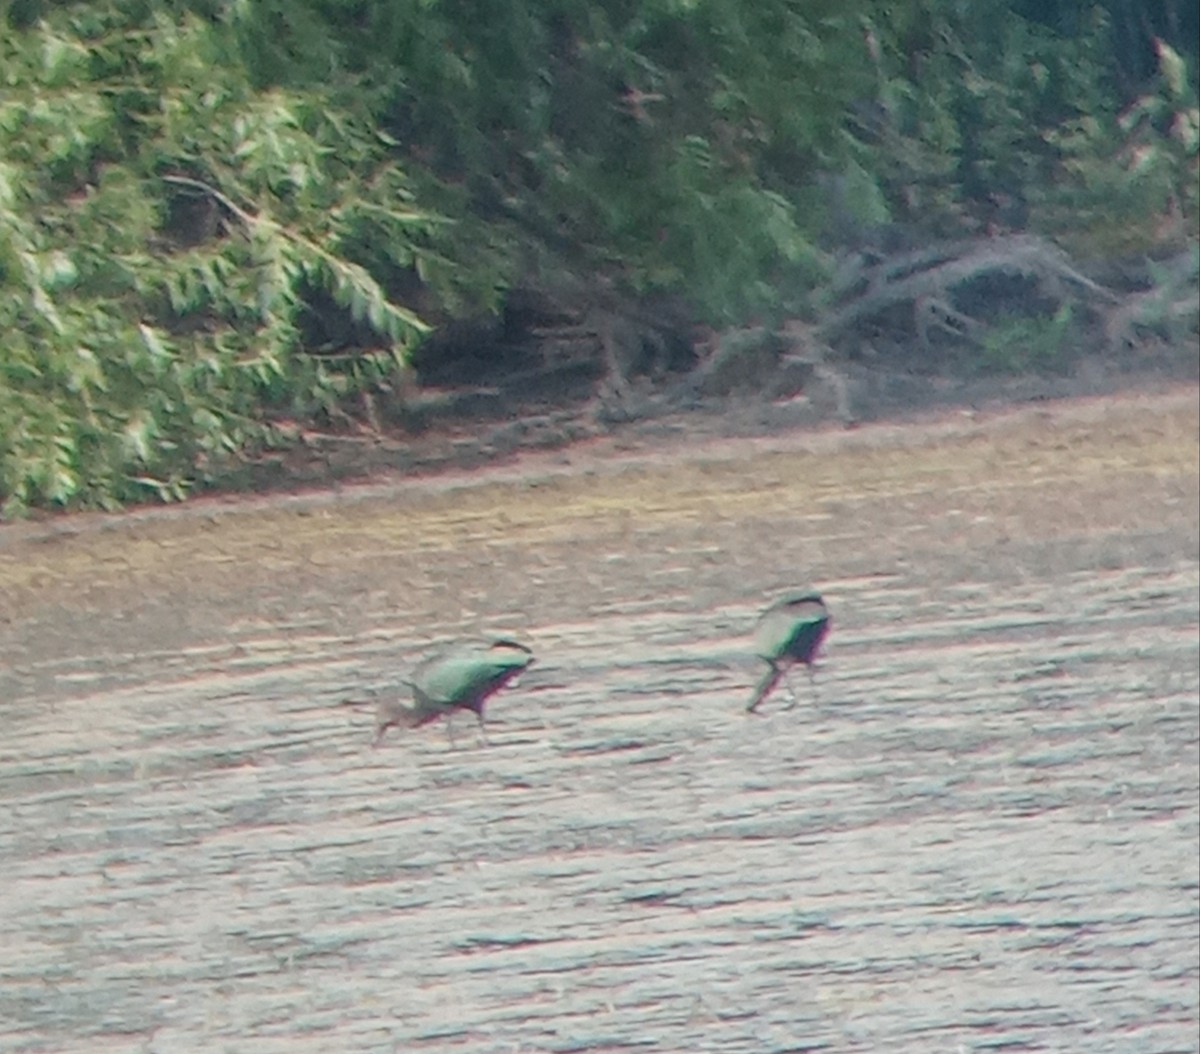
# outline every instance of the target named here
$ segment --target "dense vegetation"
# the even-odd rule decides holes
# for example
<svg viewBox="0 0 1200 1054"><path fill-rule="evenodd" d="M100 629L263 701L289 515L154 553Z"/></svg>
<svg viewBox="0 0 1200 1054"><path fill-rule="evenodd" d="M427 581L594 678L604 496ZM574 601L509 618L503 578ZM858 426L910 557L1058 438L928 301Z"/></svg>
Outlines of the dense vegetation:
<svg viewBox="0 0 1200 1054"><path fill-rule="evenodd" d="M109 504L156 495L174 499L306 423L344 417L361 393L404 390L414 352L438 326L499 313L514 289L561 290L568 279L631 303L664 297L715 329L811 311L821 297L834 249L861 242L950 238L991 229L1041 231L1083 255L1157 254L1193 237L1197 213L1197 7L1189 0L973 4L952 0L766 0L754 4L720 0L525 0L96 0L81 4L9 0L0 9L0 496L10 513L34 505Z"/></svg>

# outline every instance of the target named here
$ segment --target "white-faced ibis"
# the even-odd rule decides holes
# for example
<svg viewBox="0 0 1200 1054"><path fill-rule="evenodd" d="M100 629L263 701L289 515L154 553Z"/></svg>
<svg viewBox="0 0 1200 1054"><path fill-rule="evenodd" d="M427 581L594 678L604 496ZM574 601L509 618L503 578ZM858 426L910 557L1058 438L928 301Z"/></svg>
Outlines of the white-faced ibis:
<svg viewBox="0 0 1200 1054"><path fill-rule="evenodd" d="M396 699L381 702L377 709L374 745L378 745L389 728L395 726L414 728L450 715L461 708L476 713L482 735L484 724L484 704L489 697L501 689L534 661L531 649L507 638L459 641L426 657L414 670L408 681L412 688L413 702L410 706Z"/></svg>
<svg viewBox="0 0 1200 1054"><path fill-rule="evenodd" d="M812 662L830 627L830 615L821 597L816 591L798 591L785 596L768 607L759 620L754 635L754 653L768 664L769 668L757 685L746 710L753 713L793 665L804 664L813 681ZM797 703L790 684L784 679L793 700L788 710Z"/></svg>

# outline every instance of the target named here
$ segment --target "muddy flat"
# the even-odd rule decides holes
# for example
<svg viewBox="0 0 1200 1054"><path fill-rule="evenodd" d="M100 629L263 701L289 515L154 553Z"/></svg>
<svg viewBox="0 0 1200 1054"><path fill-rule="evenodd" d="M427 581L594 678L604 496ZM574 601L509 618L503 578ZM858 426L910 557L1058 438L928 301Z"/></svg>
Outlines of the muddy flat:
<svg viewBox="0 0 1200 1054"><path fill-rule="evenodd" d="M770 1052L1196 1052L1200 1013L1200 403L1195 387L897 424L622 450L600 444L526 458L500 469L261 500L200 501L181 509L0 527L0 1049L11 1052L689 1051ZM393 734L370 750L371 714L339 703L395 691L424 651L451 636L497 632L528 642L539 662L490 704L487 744L469 719ZM802 671L756 717L742 712L762 665L748 653L755 617L773 595L809 583L822 591L835 619L812 689Z"/></svg>

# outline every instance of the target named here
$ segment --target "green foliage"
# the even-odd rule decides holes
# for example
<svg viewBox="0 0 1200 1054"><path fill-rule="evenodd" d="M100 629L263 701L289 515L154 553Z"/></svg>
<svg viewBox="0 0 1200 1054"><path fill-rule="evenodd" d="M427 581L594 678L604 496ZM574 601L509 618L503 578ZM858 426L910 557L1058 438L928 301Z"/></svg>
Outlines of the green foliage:
<svg viewBox="0 0 1200 1054"><path fill-rule="evenodd" d="M1061 372L1067 367L1071 353L1079 338L1073 310L1069 304L1065 304L1052 315L1039 317L1014 316L1006 320L999 320L988 328L983 340L983 346L972 361L972 370L982 374L1017 374L1029 372Z"/></svg>
<svg viewBox="0 0 1200 1054"><path fill-rule="evenodd" d="M1186 60L1161 40L1155 42L1161 70L1157 83L1118 114L1084 114L1045 134L1062 156L1058 179L1043 193L1040 221L1078 250L1092 254L1126 254L1153 251L1160 242L1170 243L1194 235L1200 208L1200 115L1194 70L1188 71Z"/></svg>
<svg viewBox="0 0 1200 1054"><path fill-rule="evenodd" d="M1197 145L1196 72L1186 56L1154 37L1160 77L1135 102L1124 107L1114 85L1114 73L1123 64L1122 45L1101 5L1074 10L1067 2L1038 11L1041 22L1022 17L1009 5L962 5L950 0L920 0L882 10L872 24L883 43L878 51L879 111L861 134L878 143L869 162L896 214L928 231L945 234L973 228L1036 228L1064 237L1076 247L1108 252L1145 250L1194 228L1197 215Z"/></svg>
<svg viewBox="0 0 1200 1054"><path fill-rule="evenodd" d="M579 273L604 272L628 292L670 292L686 296L701 317L726 322L802 297L817 270L812 240L824 221L818 202L796 193L796 174L808 175L840 151L838 131L847 103L868 85L855 11L866 3L689 4L668 0L639 5L569 1L551 6L474 3L366 5L361 23L347 33L346 56L376 56L366 74L389 133L447 184L463 186L471 209L497 226L516 219L515 240L551 244Z"/></svg>
<svg viewBox="0 0 1200 1054"><path fill-rule="evenodd" d="M111 504L149 494L173 498L219 471L224 463L273 441L273 413L313 414L395 367L426 327L413 313L389 297L376 272L418 268L443 223L416 207L406 178L370 125L331 108L318 91L255 90L235 65L213 75L222 45L220 34L199 18L135 3L71 5L0 43L0 61L10 88L0 98L0 376L0 492L10 513L32 504ZM371 348L342 362L303 353L299 339L308 291L322 290L370 335Z"/></svg>
<svg viewBox="0 0 1200 1054"><path fill-rule="evenodd" d="M1017 16L1003 5L962 5L946 0L925 0L882 10L871 29L877 36L878 110L861 131L879 144L870 159L887 198L902 219L935 233L950 234L996 221L1019 226L1026 196L1050 178L1055 158L1042 136L1047 125L1079 107L1091 112L1112 105L1103 84L1100 30L1066 38Z"/></svg>

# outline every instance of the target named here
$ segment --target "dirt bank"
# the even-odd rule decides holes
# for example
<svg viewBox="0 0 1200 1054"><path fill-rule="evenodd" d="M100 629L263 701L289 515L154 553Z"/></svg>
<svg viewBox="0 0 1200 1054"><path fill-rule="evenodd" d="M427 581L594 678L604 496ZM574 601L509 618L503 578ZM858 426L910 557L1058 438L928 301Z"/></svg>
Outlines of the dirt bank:
<svg viewBox="0 0 1200 1054"><path fill-rule="evenodd" d="M689 580L701 605L716 596L747 597L797 577L816 580L919 566L934 577L982 568L1019 570L1021 546L1034 541L1061 548L1100 546L1117 531L1157 537L1174 531L1184 551L1197 532L1197 391L1187 387L1143 394L1057 401L986 412L953 411L903 423L784 432L757 438L666 436L651 440L601 439L556 452L526 452L507 465L263 498L202 498L183 506L0 527L0 644L11 657L98 646L117 626L173 647L197 629L218 637L237 618L293 619L301 608L338 613L347 632L368 628L390 608L431 631L468 624L581 617L603 601L608 574L620 567L624 589L640 585L647 602ZM562 562L570 578L554 584L540 568ZM669 575L658 564L672 549L680 552ZM518 550L525 556L515 564L499 557Z"/></svg>

